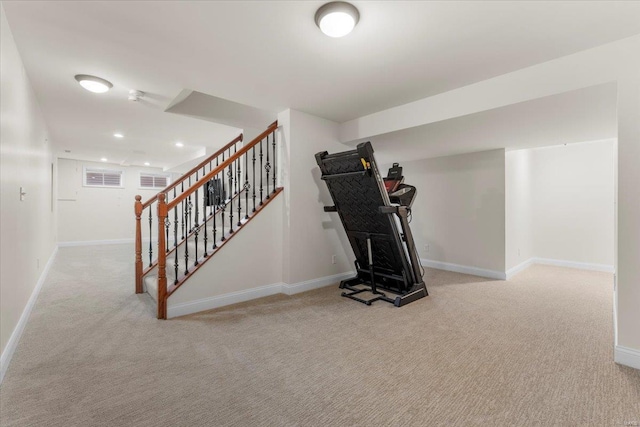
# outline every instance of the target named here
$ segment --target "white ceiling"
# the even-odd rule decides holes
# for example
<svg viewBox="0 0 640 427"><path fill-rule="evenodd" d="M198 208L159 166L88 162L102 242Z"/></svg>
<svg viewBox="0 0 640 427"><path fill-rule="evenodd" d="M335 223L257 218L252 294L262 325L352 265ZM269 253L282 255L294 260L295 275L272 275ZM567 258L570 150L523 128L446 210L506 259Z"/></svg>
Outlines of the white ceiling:
<svg viewBox="0 0 640 427"><path fill-rule="evenodd" d="M537 99L425 125L374 137L370 139L374 147L377 160L383 164L505 148L513 150L617 138L616 95L616 83L609 83Z"/></svg>
<svg viewBox="0 0 640 427"><path fill-rule="evenodd" d="M327 38L316 27L312 17L323 1L194 2L52 2L3 2L7 18L47 122L56 147L94 158L103 156L136 164L148 159L155 165L167 166L208 146L222 145L238 133L238 129L163 112L173 99L186 89L270 111L292 108L341 122L640 33L640 2L417 2L353 2L359 9L362 18L353 33L342 39ZM96 75L110 80L115 88L106 95L95 95L81 89L72 77L79 73ZM135 103L125 100L129 88L149 93L143 102ZM122 131L128 137L120 142L110 137L114 131ZM179 138L187 145L181 152L171 146Z"/></svg>

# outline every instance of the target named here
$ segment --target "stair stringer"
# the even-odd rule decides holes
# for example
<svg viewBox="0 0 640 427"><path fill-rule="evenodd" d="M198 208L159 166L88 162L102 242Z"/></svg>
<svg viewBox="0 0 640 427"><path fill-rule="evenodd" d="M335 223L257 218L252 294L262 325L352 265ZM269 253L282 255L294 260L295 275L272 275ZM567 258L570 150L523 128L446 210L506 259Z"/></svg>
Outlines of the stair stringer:
<svg viewBox="0 0 640 427"><path fill-rule="evenodd" d="M284 204L284 198L277 194L261 212L241 228L233 238L217 253L189 277L188 281L178 288L167 300L167 318L171 318L278 293L282 287L282 259Z"/></svg>

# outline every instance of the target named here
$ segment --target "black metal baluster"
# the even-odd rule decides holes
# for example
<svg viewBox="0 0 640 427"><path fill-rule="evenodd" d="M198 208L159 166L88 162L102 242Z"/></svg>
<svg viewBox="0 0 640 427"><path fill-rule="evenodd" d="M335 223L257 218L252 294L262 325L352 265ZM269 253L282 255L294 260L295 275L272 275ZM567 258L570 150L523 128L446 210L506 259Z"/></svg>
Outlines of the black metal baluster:
<svg viewBox="0 0 640 427"><path fill-rule="evenodd" d="M252 148L252 162L253 172L252 176L253 182L252 192L253 204L253 209L252 213L256 211L256 188L255 169L256 161L255 148L255 144Z"/></svg>
<svg viewBox="0 0 640 427"><path fill-rule="evenodd" d="M181 201L181 208L182 212L181 219L182 225L181 223L182 229L181 236L182 240L184 240L186 235L185 232L185 223L184 218L185 220L184 211L185 213L184 205L184 201L185 200ZM184 192L184 181L182 181L181 184L181 194L185 193Z"/></svg>
<svg viewBox="0 0 640 427"><path fill-rule="evenodd" d="M199 215L198 192L198 188L196 188L195 193L194 202L195 200L195 207L194 230L194 241L195 243L194 266L197 266L199 264L198 259L198 246L199 224ZM196 180L197 182L197 177Z"/></svg>
<svg viewBox="0 0 640 427"><path fill-rule="evenodd" d="M210 191L212 187L210 180L203 188L203 209L204 213L203 215L204 221L203 219L204 233L204 252L203 256L206 257L208 256L207 249L208 238L207 225L207 196L211 194Z"/></svg>
<svg viewBox="0 0 640 427"><path fill-rule="evenodd" d="M165 245L165 253L168 253L169 251L169 243L168 245L169 239L169 227L170 223L167 215L167 217L165 221L166 234Z"/></svg>
<svg viewBox="0 0 640 427"><path fill-rule="evenodd" d="M152 247L152 220L153 222L152 215L152 209L150 205L149 207L149 226L150 230L149 239L149 267L153 266L152 265L153 248Z"/></svg>
<svg viewBox="0 0 640 427"><path fill-rule="evenodd" d="M175 249L174 250L175 254L174 265L175 278L174 279L174 284L178 284L178 271L179 267L178 252L177 246L178 220L178 208L177 205L174 209L174 245ZM175 186L174 188L174 194L175 192ZM175 193L174 196L175 199Z"/></svg>
<svg viewBox="0 0 640 427"><path fill-rule="evenodd" d="M235 166L236 170L236 174L238 174L238 176L235 181L235 190L234 194L238 194L239 190L238 184L239 180L238 167L238 160L236 160L236 164ZM235 144L234 147L234 156L237 152L237 144Z"/></svg>
<svg viewBox="0 0 640 427"><path fill-rule="evenodd" d="M225 240L225 236L224 225L225 221L226 199L226 192L224 186L225 186L224 181L224 173L223 173L221 178L220 179L220 186L222 189L220 199L221 207L222 211L221 216L221 222L222 230L221 232L222 236L220 240L223 241Z"/></svg>
<svg viewBox="0 0 640 427"><path fill-rule="evenodd" d="M187 199L187 203L188 209L187 208L188 213L187 228L187 239L189 234L193 231L192 222L192 210L188 208L192 206L191 195L189 195Z"/></svg>
<svg viewBox="0 0 640 427"><path fill-rule="evenodd" d="M276 136L275 132L273 133L272 134L272 139L273 155L272 159L273 169L273 193L275 193L276 189L277 180L276 165L277 167L276 160Z"/></svg>
<svg viewBox="0 0 640 427"><path fill-rule="evenodd" d="M188 250L188 241L185 241L184 245L185 251L184 255L185 263L185 274L186 276L189 272L188 265L188 257L189 259ZM188 217L190 217L191 205L190 201L189 200L186 204L186 208L184 212L185 218L185 222L189 221L188 220Z"/></svg>
<svg viewBox="0 0 640 427"><path fill-rule="evenodd" d="M191 195L189 195L188 198L188 202L189 208L188 210L189 214L188 219L188 223L187 228L188 226L188 233L192 231L193 230L192 225L192 219L191 210L192 206L191 199ZM188 181L188 188L191 188L191 176L189 176Z"/></svg>
<svg viewBox="0 0 640 427"><path fill-rule="evenodd" d="M249 211L248 204L249 191L250 187L248 173L248 153L244 153L245 165L245 180L244 184L245 198L245 220L249 219L248 212Z"/></svg>
<svg viewBox="0 0 640 427"><path fill-rule="evenodd" d="M178 246L177 245L177 230L178 226L177 211L177 205L174 209L174 247ZM174 200L176 197L176 187L174 187L173 192L174 192L173 197Z"/></svg>
<svg viewBox="0 0 640 427"><path fill-rule="evenodd" d="M217 235L216 220L217 212L221 203L222 194L223 190L222 186L217 184L221 181L218 180L218 173L214 178L213 213L213 245L212 249L217 249ZM216 157L216 167L220 166L218 162L218 157ZM223 157L224 159L224 152Z"/></svg>
<svg viewBox="0 0 640 427"><path fill-rule="evenodd" d="M265 166L266 176L266 199L270 199L269 192L269 174L271 167L269 160L269 135L267 135L266 152L266 162L264 168Z"/></svg>
<svg viewBox="0 0 640 427"><path fill-rule="evenodd" d="M233 191L233 177L234 175L233 170L233 166L234 162L232 161L229 165L229 169L227 174L229 181L229 206L230 204L229 217L230 220L229 225L230 228L229 233L231 234L234 232L233 227L233 196L234 198Z"/></svg>
<svg viewBox="0 0 640 427"><path fill-rule="evenodd" d="M263 149L262 142L263 142L261 139L260 144L260 150L259 154L260 162L260 200L259 205L262 206L263 204L263 176L262 172L263 168Z"/></svg>
<svg viewBox="0 0 640 427"><path fill-rule="evenodd" d="M240 159L239 157L236 161L236 187L237 189L236 194L238 194L238 219L237 226L239 227L242 225L241 220L242 219L241 212L241 204L242 198L240 194L241 188L240 181L241 183L241 164Z"/></svg>
<svg viewBox="0 0 640 427"><path fill-rule="evenodd" d="M168 245L169 239L169 230L171 223L169 220L168 215L167 216L165 219L166 238L165 243L166 250L165 253L168 253L169 251L169 243Z"/></svg>

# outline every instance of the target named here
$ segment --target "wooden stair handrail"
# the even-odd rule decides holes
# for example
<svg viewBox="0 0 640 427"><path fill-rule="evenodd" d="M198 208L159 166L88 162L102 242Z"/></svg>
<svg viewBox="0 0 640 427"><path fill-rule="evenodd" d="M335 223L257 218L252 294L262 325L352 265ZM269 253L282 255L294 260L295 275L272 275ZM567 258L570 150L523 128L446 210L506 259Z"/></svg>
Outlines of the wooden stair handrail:
<svg viewBox="0 0 640 427"><path fill-rule="evenodd" d="M190 188L186 190L167 204L167 209L170 210L176 207L177 205L188 197L207 182L213 178L238 159L261 141L268 135L274 132L278 126L277 119L264 131L232 156L218 166L200 179L198 183L193 184Z"/></svg>
<svg viewBox="0 0 640 427"><path fill-rule="evenodd" d="M235 138L223 147L210 156L206 159L201 162L177 180L162 190L157 194L152 197L147 201L142 204L142 210L149 206L155 201L156 201L159 193L167 193L175 187L186 180L193 174L208 163L210 162L237 143L243 141L243 134L241 133Z"/></svg>

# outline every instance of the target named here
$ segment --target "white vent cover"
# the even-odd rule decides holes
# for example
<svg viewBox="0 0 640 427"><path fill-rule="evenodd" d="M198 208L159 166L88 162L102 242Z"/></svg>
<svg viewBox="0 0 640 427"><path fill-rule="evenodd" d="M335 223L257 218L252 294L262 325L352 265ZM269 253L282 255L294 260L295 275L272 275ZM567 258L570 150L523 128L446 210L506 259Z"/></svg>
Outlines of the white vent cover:
<svg viewBox="0 0 640 427"><path fill-rule="evenodd" d="M84 168L84 186L93 187L109 187L122 188L123 171L119 170L102 169L88 168Z"/></svg>
<svg viewBox="0 0 640 427"><path fill-rule="evenodd" d="M160 189L164 188L168 186L170 182L170 176L166 174L162 174L140 173L140 188L147 188Z"/></svg>

